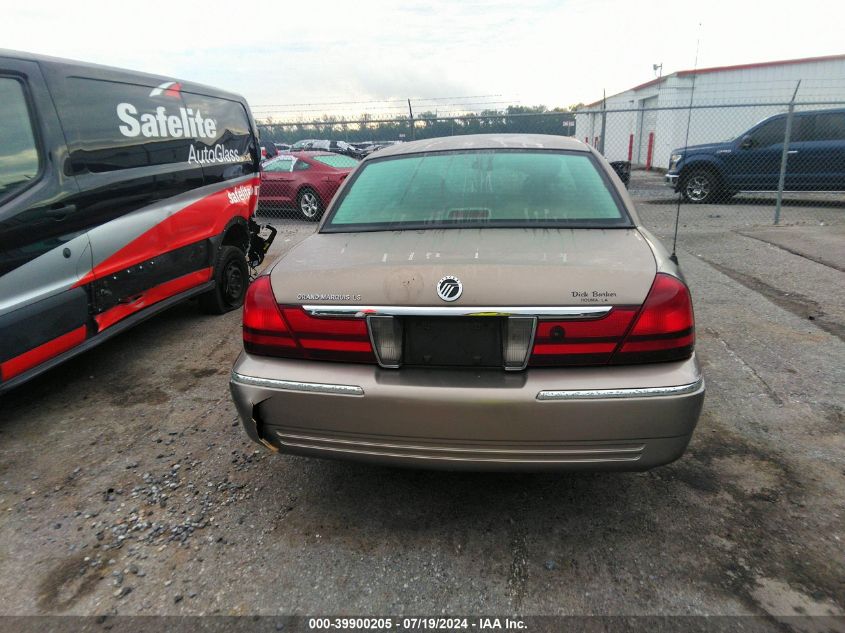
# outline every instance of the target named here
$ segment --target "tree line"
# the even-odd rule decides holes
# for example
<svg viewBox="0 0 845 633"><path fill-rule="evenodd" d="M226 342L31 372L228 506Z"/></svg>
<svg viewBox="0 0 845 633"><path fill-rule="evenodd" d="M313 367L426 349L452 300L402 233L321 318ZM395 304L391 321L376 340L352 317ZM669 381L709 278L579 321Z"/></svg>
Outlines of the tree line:
<svg viewBox="0 0 845 633"><path fill-rule="evenodd" d="M480 133L532 133L571 136L575 130L574 110L583 104L568 107L549 109L544 106L509 106L502 110L483 110L476 114L443 117L434 112L427 111L414 115L413 126L409 115L386 119L376 118L366 113L353 118L324 115L313 121L293 122L274 121L271 117L257 122L262 139L274 142L291 144L302 139L340 140L352 143L362 142L407 140Z"/></svg>

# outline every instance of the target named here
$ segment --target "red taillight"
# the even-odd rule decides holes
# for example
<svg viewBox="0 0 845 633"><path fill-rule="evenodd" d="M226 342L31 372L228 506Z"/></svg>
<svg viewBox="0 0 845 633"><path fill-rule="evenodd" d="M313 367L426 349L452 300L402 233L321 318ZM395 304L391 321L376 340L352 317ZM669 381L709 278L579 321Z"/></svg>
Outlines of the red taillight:
<svg viewBox="0 0 845 633"><path fill-rule="evenodd" d="M670 275L658 273L642 307L615 307L604 318L579 321L539 321L533 349L529 362L529 366L548 366L630 364L686 359L692 354L694 343L694 320L689 291L683 282Z"/></svg>
<svg viewBox="0 0 845 633"><path fill-rule="evenodd" d="M623 338L637 312L637 308L627 307L615 307L604 318L581 321L539 321L532 354L529 361L530 366L593 365L607 363Z"/></svg>
<svg viewBox="0 0 845 633"><path fill-rule="evenodd" d="M260 276L249 287L245 298L243 316L243 340L245 350L253 354L279 356L302 357L301 351L298 346L282 316L272 291L269 276Z"/></svg>
<svg viewBox="0 0 845 633"><path fill-rule="evenodd" d="M282 306L282 313L285 320L294 334L306 358L317 360L333 360L376 363L369 337L365 318L312 317L300 307Z"/></svg>
<svg viewBox="0 0 845 633"><path fill-rule="evenodd" d="M691 355L694 347L694 317L690 295L687 287L681 280L669 275L660 273L656 276L650 291L631 330L625 338L624 343L613 358L613 364L655 362L685 359Z"/></svg>
<svg viewBox="0 0 845 633"><path fill-rule="evenodd" d="M243 321L243 340L245 350L252 354L294 358L376 363L369 339L366 322L363 318L347 318L313 317L297 306L279 306L276 302L268 275L257 278L250 286L245 299Z"/></svg>

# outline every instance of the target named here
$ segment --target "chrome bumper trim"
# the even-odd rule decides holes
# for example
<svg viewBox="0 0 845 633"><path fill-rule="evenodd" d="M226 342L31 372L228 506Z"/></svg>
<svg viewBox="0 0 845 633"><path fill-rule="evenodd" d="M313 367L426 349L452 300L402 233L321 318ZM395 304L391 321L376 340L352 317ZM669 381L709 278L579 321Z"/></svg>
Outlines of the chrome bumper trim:
<svg viewBox="0 0 845 633"><path fill-rule="evenodd" d="M302 382L276 379L261 378L243 375L232 371L231 376L232 382L247 386L252 386L291 391L339 395L364 396L364 390L360 386Z"/></svg>
<svg viewBox="0 0 845 633"><path fill-rule="evenodd" d="M704 387L704 381L701 377L697 382L684 385L664 387L581 390L548 390L540 391L537 395L537 400L543 401L597 399L633 398L672 396L693 393Z"/></svg>
<svg viewBox="0 0 845 633"><path fill-rule="evenodd" d="M496 306L492 307L486 306L479 307L471 306L464 307L454 306L431 307L425 306L374 306L352 305L327 305L302 305L303 309L313 316L340 317L356 316L361 317L374 315L395 316L537 316L541 318L555 317L565 319L599 318L610 312L612 306L529 307L524 306L510 307Z"/></svg>
<svg viewBox="0 0 845 633"><path fill-rule="evenodd" d="M597 445L587 448L548 449L524 448L513 449L468 447L447 447L365 441L354 440L332 437L319 437L289 433L284 431L276 431L277 438L284 444L304 447L309 445L314 448L320 447L320 443L340 444L355 447L428 451L442 453L464 453L469 452L482 454L486 453L528 455L569 455L619 453L626 453L641 454L645 448L645 444L640 443L621 446L615 445L605 446Z"/></svg>
<svg viewBox="0 0 845 633"><path fill-rule="evenodd" d="M333 447L303 443L283 442L283 446L321 452L327 452L360 456L361 455L386 458L394 458L423 461L433 461L477 463L547 464L598 464L614 462L637 462L643 457L639 454L627 456L566 457L562 456L556 459L550 456L542 459L521 458L516 456L510 457L495 456L491 457L477 455L453 456L439 454L435 455L430 455L395 452L386 452L375 450L365 450L354 448Z"/></svg>

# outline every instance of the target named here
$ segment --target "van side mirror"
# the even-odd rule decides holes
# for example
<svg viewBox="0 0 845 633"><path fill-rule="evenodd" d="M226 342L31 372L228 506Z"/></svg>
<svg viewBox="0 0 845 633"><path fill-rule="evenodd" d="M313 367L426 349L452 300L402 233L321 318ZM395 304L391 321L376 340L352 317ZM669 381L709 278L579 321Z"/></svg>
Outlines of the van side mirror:
<svg viewBox="0 0 845 633"><path fill-rule="evenodd" d="M754 143L753 139L750 135L746 135L741 138L740 147L743 149L747 149L752 147Z"/></svg>

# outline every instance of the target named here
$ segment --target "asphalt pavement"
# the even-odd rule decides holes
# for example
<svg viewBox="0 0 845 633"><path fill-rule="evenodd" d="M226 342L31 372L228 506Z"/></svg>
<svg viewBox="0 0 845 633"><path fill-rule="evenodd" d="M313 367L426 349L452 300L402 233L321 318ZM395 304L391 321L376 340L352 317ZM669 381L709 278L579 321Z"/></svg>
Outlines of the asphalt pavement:
<svg viewBox="0 0 845 633"><path fill-rule="evenodd" d="M772 214L768 200L683 209L678 255L695 300L698 350L708 387L703 414L686 456L673 464L644 473L482 474L401 470L272 454L246 440L226 388L229 370L240 349L240 313L206 317L190 302L176 307L2 397L0 415L0 614L457 614L480 613L561 614L754 614L777 630L783 618L799 614L845 614L845 341L845 278L841 227L845 204L791 204L786 228L769 229L762 219ZM672 237L673 199L638 194L640 212L662 238ZM283 223L274 251L281 252L314 229L303 222Z"/></svg>

